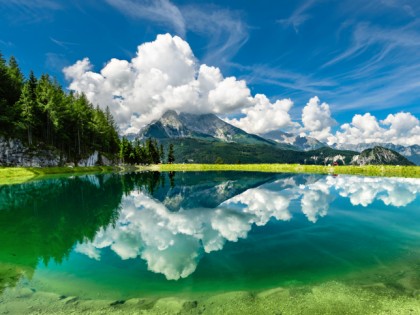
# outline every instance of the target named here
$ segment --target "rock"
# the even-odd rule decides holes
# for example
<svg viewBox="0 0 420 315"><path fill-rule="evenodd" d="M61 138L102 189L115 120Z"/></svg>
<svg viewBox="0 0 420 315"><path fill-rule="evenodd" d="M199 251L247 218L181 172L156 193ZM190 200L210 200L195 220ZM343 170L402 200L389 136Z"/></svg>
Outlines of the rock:
<svg viewBox="0 0 420 315"><path fill-rule="evenodd" d="M78 162L78 165L81 166L95 166L98 162L99 158L99 154L98 151L95 151L93 154L86 159L83 159Z"/></svg>
<svg viewBox="0 0 420 315"><path fill-rule="evenodd" d="M20 140L14 139L5 139L4 137L0 137L0 166L12 166L35 167L39 167L58 166L60 163L60 159L59 155L55 152L41 148L37 148L31 149L27 148Z"/></svg>
<svg viewBox="0 0 420 315"><path fill-rule="evenodd" d="M111 303L110 302L110 306L115 306L124 304L126 301L124 300L118 300L116 301L115 301Z"/></svg>

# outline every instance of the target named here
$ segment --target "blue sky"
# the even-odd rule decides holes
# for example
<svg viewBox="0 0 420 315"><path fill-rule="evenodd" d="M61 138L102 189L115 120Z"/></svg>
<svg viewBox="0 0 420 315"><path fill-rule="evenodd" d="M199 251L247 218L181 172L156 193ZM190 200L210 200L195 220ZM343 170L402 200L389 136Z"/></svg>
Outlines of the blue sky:
<svg viewBox="0 0 420 315"><path fill-rule="evenodd" d="M0 0L0 50L6 58L14 54L25 73L32 69L39 75L46 72L56 76L63 85L68 86L61 69L87 57L98 72L111 58L129 60L136 56L137 45L155 40L157 35L167 33L178 35L188 43L200 63L218 67L225 77L232 76L246 81L252 95L263 93L271 100L291 98L295 104L289 113L294 120L301 121L301 111L311 97L317 96L324 102L328 103L337 126L351 121L354 115L369 112L380 120L386 118L388 114L403 111L419 116L420 81L420 1L379 0L375 1L350 0L334 1L321 0L283 1L180 1L158 0L154 1L116 0L95 1L91 0L58 1L48 0Z"/></svg>

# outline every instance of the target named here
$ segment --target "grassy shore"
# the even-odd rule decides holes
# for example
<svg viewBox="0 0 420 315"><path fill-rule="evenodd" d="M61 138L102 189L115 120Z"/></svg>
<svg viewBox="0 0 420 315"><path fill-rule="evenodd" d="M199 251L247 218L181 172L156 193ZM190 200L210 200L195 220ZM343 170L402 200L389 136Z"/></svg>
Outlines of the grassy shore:
<svg viewBox="0 0 420 315"><path fill-rule="evenodd" d="M160 164L162 165L142 166L138 166L137 170L171 171L246 171L269 172L302 173L329 174L348 174L368 176L404 177L420 178L420 166L399 166L379 165L357 166L330 166L310 165L288 164Z"/></svg>
<svg viewBox="0 0 420 315"><path fill-rule="evenodd" d="M288 164L160 164L162 165L140 166L133 167L121 166L68 167L57 167L39 168L31 167L27 168L19 167L0 167L0 185L23 183L34 179L47 177L55 175L74 174L88 174L108 172L135 171L241 171L268 172L303 173L326 174L349 174L369 176L403 177L420 178L420 166L379 166L375 165L363 166L328 166L310 165Z"/></svg>
<svg viewBox="0 0 420 315"><path fill-rule="evenodd" d="M0 185L11 184L16 184L26 182L32 180L36 178L42 178L55 175L74 174L88 174L108 172L120 171L125 169L119 167L103 166L95 166L91 167L47 167L43 168L33 167L0 167Z"/></svg>

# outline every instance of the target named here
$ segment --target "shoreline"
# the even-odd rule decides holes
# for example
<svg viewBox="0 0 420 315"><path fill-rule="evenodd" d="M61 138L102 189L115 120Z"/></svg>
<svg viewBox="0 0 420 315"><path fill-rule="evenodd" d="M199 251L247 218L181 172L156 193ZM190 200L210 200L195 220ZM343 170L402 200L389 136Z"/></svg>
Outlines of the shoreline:
<svg viewBox="0 0 420 315"><path fill-rule="evenodd" d="M5 313L50 314L63 314L88 312L90 314L231 314L274 314L278 313L285 314L359 314L416 314L420 311L420 307L418 303L418 294L399 291L383 282L379 282L366 285L344 283L340 281L328 281L314 285L305 285L293 287L277 287L254 291L239 290L190 296L186 295L169 295L157 297L137 297L125 299L111 299L103 298L85 299L81 296L65 295L49 291L40 291L23 286L5 289L0 299L0 312Z"/></svg>
<svg viewBox="0 0 420 315"><path fill-rule="evenodd" d="M120 172L132 169L127 167L121 166L92 166L90 167L0 167L0 185L17 184L28 182L32 180L38 179L47 178L51 176L70 175L74 175L95 174L103 173Z"/></svg>
<svg viewBox="0 0 420 315"><path fill-rule="evenodd" d="M159 171L163 172L180 171L237 171L260 172L288 173L326 174L324 175L333 174L372 176L391 177L397 177L420 178L420 166L404 166L382 165L352 166L330 166L312 165L290 164L158 164L160 165L140 166L136 166L136 169L140 171Z"/></svg>
<svg viewBox="0 0 420 315"><path fill-rule="evenodd" d="M0 185L17 184L56 175L77 175L118 172L137 171L157 171L162 172L183 171L240 171L257 172L290 173L327 174L357 175L366 176L397 177L420 178L420 166L403 166L381 165L353 166L331 166L311 165L289 164L159 164L150 166L132 165L100 166L80 167L0 167Z"/></svg>

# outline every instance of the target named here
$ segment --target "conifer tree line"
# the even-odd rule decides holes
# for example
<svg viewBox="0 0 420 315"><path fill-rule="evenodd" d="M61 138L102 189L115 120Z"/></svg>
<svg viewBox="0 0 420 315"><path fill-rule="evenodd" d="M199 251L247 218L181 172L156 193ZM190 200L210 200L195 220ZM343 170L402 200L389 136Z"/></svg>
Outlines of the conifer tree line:
<svg viewBox="0 0 420 315"><path fill-rule="evenodd" d="M148 138L145 142L140 142L138 139L133 142L131 142L127 139L124 136L121 141L120 150L120 159L122 163L129 164L157 164L166 162L171 163L175 162L173 144L169 144L169 149L167 157L165 155L165 151L163 145L158 143L155 139Z"/></svg>
<svg viewBox="0 0 420 315"><path fill-rule="evenodd" d="M123 163L130 164L155 164L167 161L171 163L175 161L173 145L169 146L168 156L165 158L163 145L158 143L155 139L148 139L143 143L138 140L131 142L125 138L120 140L118 134L118 128L108 107L104 110L91 104L84 94L66 93L55 79L46 74L37 79L31 70L28 79L23 75L14 57L11 57L7 63L0 52L0 136L20 140L30 148L55 149L59 151L63 162L76 162L90 155L95 151L99 151L113 161L119 160Z"/></svg>
<svg viewBox="0 0 420 315"><path fill-rule="evenodd" d="M29 147L56 148L65 161L76 161L88 156L97 150L111 158L117 157L120 150L120 142L115 121L109 109L103 110L98 106L94 107L83 94L66 93L58 83L46 74L37 79L31 70L29 78L24 77L14 57L13 56L7 63L0 52L0 137L19 139Z"/></svg>

